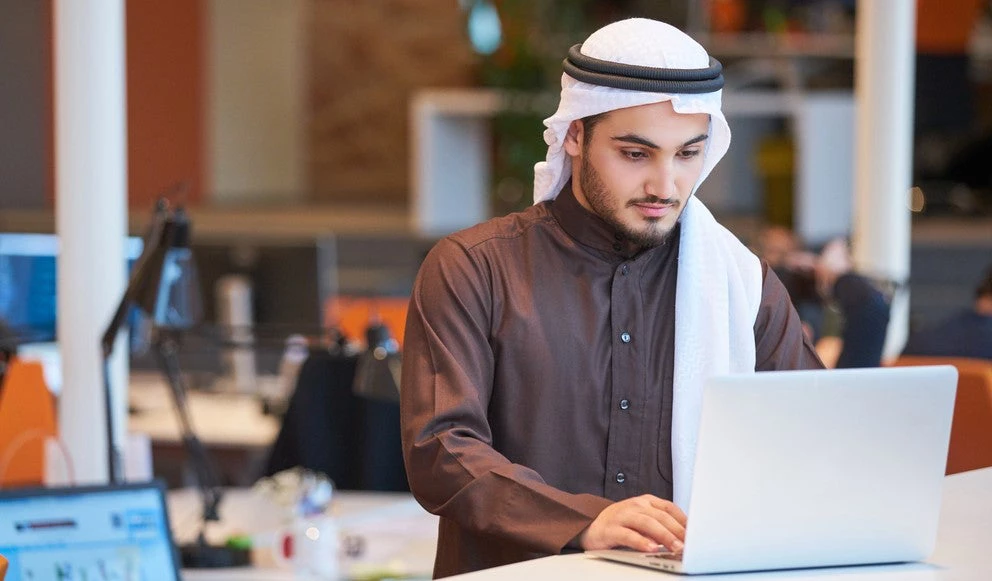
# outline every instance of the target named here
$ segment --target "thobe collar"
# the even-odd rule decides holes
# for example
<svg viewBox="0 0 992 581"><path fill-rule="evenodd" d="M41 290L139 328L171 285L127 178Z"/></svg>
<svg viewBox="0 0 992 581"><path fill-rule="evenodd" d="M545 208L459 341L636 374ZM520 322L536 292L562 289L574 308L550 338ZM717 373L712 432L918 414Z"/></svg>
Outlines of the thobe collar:
<svg viewBox="0 0 992 581"><path fill-rule="evenodd" d="M563 188L557 197L548 202L552 214L567 234L578 242L597 251L607 257L618 262L630 259L640 254L649 254L678 240L680 220L664 244L645 249L622 234L596 214L582 207L574 195L571 180Z"/></svg>

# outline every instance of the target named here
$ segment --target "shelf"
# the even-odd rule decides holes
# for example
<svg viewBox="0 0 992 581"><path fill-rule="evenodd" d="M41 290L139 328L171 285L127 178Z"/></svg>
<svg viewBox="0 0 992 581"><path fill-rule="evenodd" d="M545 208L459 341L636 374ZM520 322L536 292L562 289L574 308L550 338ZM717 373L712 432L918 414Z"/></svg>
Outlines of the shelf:
<svg viewBox="0 0 992 581"><path fill-rule="evenodd" d="M817 58L854 59L855 43L854 34L814 34L798 33L772 34L757 32L745 33L697 33L692 36L713 56L735 58L795 58L800 57Z"/></svg>

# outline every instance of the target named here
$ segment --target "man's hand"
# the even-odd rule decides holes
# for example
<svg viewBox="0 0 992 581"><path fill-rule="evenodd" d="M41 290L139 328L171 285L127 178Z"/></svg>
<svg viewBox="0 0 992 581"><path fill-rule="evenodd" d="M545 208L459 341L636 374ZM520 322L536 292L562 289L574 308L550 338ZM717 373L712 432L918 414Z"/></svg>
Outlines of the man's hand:
<svg viewBox="0 0 992 581"><path fill-rule="evenodd" d="M609 549L616 547L625 547L644 552L654 552L661 545L674 552L681 551L685 538L685 529L687 518L680 508L671 502L652 495L642 495L612 504L602 511L597 517L578 537L580 547L584 550Z"/></svg>

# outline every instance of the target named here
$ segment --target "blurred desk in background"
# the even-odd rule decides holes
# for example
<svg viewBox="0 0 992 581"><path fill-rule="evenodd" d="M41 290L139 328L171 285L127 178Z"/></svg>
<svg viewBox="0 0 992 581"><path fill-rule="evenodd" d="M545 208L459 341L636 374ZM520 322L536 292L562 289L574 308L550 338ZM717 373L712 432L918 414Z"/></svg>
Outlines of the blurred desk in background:
<svg viewBox="0 0 992 581"><path fill-rule="evenodd" d="M244 486L251 484L260 474L266 458L281 426L280 418L263 413L261 400L256 395L226 392L208 393L191 389L187 399L193 428L217 466L223 483L231 485ZM173 399L166 381L159 373L134 373L131 377L128 395L130 408L128 431L147 434L151 440L154 473L165 480L171 488L184 484L184 469L186 457Z"/></svg>
<svg viewBox="0 0 992 581"><path fill-rule="evenodd" d="M368 571L388 571L396 577L414 577L427 579L431 577L437 542L438 517L428 513L407 493L336 491L333 512L344 535L358 538L363 549L359 556L342 561L342 568L351 578ZM226 491L219 510L221 520L206 531L207 540L213 544L223 544L230 535L250 535L255 541L255 564L252 568L182 571L185 581L227 580L290 580L296 578L291 571L275 568L267 554L277 533L286 525L286 509L275 504L265 496L247 489L232 489ZM194 540L200 529L200 496L195 489L183 489L170 492L168 496L169 514L175 542L185 544Z"/></svg>

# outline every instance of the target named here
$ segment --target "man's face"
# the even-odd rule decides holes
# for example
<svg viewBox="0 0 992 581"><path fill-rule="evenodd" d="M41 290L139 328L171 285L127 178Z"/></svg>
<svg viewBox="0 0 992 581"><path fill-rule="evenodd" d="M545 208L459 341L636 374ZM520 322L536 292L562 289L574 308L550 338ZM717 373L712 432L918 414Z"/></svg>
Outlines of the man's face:
<svg viewBox="0 0 992 581"><path fill-rule="evenodd" d="M573 159L573 191L580 204L598 215L626 237L645 247L660 245L674 227L702 171L705 143L708 136L709 118L707 114L679 114L674 111L669 101L611 111L596 123L591 137L585 132L580 121L573 122L565 142L565 150Z"/></svg>
<svg viewBox="0 0 992 581"><path fill-rule="evenodd" d="M765 229L760 235L759 239L760 245L760 256L765 259L769 266L775 268L786 266L790 256L797 251L797 243L791 231L782 227L774 226Z"/></svg>

